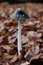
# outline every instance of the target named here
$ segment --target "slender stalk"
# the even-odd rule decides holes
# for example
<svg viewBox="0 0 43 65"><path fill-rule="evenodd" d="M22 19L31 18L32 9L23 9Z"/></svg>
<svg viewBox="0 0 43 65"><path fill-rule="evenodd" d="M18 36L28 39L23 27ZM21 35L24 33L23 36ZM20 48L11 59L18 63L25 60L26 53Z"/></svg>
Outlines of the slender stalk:
<svg viewBox="0 0 43 65"><path fill-rule="evenodd" d="M21 55L20 51L22 50L21 38L21 23L19 19L18 24L18 54L19 58Z"/></svg>

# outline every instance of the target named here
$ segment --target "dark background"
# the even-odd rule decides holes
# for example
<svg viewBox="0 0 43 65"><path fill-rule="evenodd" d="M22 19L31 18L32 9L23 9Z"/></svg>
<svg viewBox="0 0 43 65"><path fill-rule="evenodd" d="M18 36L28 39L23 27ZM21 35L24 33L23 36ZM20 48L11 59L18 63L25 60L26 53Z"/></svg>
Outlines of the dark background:
<svg viewBox="0 0 43 65"><path fill-rule="evenodd" d="M15 3L22 3L31 2L34 3L32 2L37 3L43 3L43 0L0 0L0 3L3 2Z"/></svg>

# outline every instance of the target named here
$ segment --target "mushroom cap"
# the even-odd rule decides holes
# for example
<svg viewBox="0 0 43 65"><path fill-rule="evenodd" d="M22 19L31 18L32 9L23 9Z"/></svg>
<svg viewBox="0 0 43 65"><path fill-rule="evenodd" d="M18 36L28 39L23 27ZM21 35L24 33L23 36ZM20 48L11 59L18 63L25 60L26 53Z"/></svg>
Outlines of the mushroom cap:
<svg viewBox="0 0 43 65"><path fill-rule="evenodd" d="M23 10L25 9L20 8L16 9L16 10L11 16L11 18L16 19L23 20L26 19L24 20L29 19L31 18L26 14L27 13Z"/></svg>

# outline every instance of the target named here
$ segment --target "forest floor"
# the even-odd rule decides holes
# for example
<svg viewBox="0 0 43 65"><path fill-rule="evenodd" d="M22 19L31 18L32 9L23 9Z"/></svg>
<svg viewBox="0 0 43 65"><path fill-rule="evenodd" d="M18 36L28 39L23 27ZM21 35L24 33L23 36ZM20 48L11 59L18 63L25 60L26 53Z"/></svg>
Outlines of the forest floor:
<svg viewBox="0 0 43 65"><path fill-rule="evenodd" d="M0 6L0 65L31 65L29 64L34 65L43 65L43 4L30 3L22 4L17 4L9 5L9 4L5 2L6 3L1 3ZM24 9L31 18L32 19L23 23L22 24L22 45L23 51L22 49L21 54L22 52L21 57L19 61L17 50L18 52L17 47L17 31L18 31L17 27L18 25L17 20L15 20L10 18L11 14L18 8L24 8Z"/></svg>

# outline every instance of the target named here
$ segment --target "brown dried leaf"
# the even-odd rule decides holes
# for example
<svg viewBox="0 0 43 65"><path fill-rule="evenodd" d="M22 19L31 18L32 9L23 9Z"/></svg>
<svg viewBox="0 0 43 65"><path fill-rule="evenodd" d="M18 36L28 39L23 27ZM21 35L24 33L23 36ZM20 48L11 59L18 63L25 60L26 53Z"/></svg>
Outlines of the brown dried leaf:
<svg viewBox="0 0 43 65"><path fill-rule="evenodd" d="M11 59L10 63L12 63L18 60L18 55L16 53L15 56Z"/></svg>
<svg viewBox="0 0 43 65"><path fill-rule="evenodd" d="M27 43L28 42L28 38L24 36L22 36L22 44Z"/></svg>
<svg viewBox="0 0 43 65"><path fill-rule="evenodd" d="M30 65L30 62L29 62L25 61L27 62L20 64L23 65Z"/></svg>
<svg viewBox="0 0 43 65"><path fill-rule="evenodd" d="M11 49L12 48L8 45L2 45L1 47L6 50L7 50L8 53Z"/></svg>
<svg viewBox="0 0 43 65"><path fill-rule="evenodd" d="M37 46L34 46L30 49L32 49L32 54L36 54L35 55L39 53L40 50L39 45L35 45Z"/></svg>
<svg viewBox="0 0 43 65"><path fill-rule="evenodd" d="M31 50L29 49L24 56L24 58L29 57L27 56L31 55Z"/></svg>
<svg viewBox="0 0 43 65"><path fill-rule="evenodd" d="M37 55L33 56L30 60L30 62L35 59L38 59L40 55Z"/></svg>
<svg viewBox="0 0 43 65"><path fill-rule="evenodd" d="M6 60L11 59L15 56L13 55L11 55L7 53L4 53L4 57Z"/></svg>
<svg viewBox="0 0 43 65"><path fill-rule="evenodd" d="M34 45L36 43L34 41L30 41L29 43L28 41L28 45Z"/></svg>

